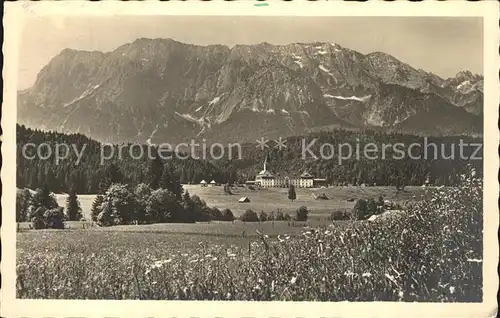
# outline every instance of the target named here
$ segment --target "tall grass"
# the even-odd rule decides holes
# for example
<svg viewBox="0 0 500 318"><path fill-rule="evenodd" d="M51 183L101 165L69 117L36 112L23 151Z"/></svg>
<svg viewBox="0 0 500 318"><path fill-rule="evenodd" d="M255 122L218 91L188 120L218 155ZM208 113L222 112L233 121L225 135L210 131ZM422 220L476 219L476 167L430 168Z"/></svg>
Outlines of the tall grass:
<svg viewBox="0 0 500 318"><path fill-rule="evenodd" d="M68 239L63 235L55 241L58 232L42 231L39 237L55 243L44 247L26 246L18 251L17 280L17 294L20 298L107 299L241 300L341 301L459 301L480 302L482 298L482 181L465 176L459 187L428 190L425 200L409 207L406 214L379 222L354 222L348 227L324 226L295 236L284 234L271 239L263 233L253 242L230 245L226 242L201 242L194 247L182 249L184 238L180 237L176 249L167 237L156 242L145 235L139 241L127 242L127 234L122 232L120 236L108 235L95 246L78 239Z"/></svg>

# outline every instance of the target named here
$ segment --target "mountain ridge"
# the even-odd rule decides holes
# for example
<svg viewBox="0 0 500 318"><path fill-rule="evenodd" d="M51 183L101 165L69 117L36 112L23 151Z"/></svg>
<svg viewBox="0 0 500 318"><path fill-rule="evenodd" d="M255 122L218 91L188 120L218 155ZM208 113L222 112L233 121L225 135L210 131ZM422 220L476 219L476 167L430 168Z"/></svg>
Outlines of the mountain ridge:
<svg viewBox="0 0 500 318"><path fill-rule="evenodd" d="M213 140L246 141L305 133L316 127L334 125L345 127L385 127L404 131L409 129L419 131L419 123L410 117L442 116L432 121L439 123L435 128L423 124L421 128L433 134L480 134L482 130L483 77L468 71L460 71L455 78L444 79L434 74L418 70L386 53L374 52L365 55L333 43L321 42L274 45L267 43L234 46L216 45L203 46L179 42L172 39L154 39L140 38L108 52L64 49L41 70L34 85L29 89L18 92L18 123L64 132L80 132L102 141L139 141L169 138L177 142L197 137Z"/></svg>

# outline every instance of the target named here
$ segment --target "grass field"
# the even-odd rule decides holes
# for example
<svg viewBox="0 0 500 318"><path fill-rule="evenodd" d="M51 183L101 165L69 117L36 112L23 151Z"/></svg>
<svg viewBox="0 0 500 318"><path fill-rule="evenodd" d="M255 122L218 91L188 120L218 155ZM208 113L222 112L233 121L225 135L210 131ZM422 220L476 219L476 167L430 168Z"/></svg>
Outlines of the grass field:
<svg viewBox="0 0 500 318"><path fill-rule="evenodd" d="M292 216L300 206L306 206L310 212L311 218L320 217L328 217L332 211L337 210L350 209L354 206L355 202L349 202L348 199L362 199L374 198L376 201L380 195L386 199L396 202L403 203L408 200L417 199L421 198L423 193L423 189L419 187L407 187L404 192L397 192L395 187L333 187L321 189L308 189L302 188L296 189L297 199L292 202L287 199L287 188L270 188L257 190L253 191L246 188L237 188L233 190L233 195L227 195L223 193L223 189L219 186L211 187L202 187L198 185L184 185L184 189L188 191L192 195L197 195L201 198L206 201L209 206L214 206L220 209L228 208L232 210L235 216L239 216L247 209L251 209L258 212L263 211L267 213L277 209L282 209L284 213L290 213ZM95 195L78 195L85 219L90 220L90 211ZM56 194L57 203L61 206L65 206L67 194ZM329 200L314 200L313 193L317 195L325 193ZM247 196L252 201L248 203L238 203L238 199L243 196Z"/></svg>
<svg viewBox="0 0 500 318"><path fill-rule="evenodd" d="M96 196L96 195L91 194L89 195L78 195L78 199L80 203L84 217L87 220L91 220L91 216L90 212L91 210L92 204ZM68 195L66 194L56 194L55 196L58 204L59 206L66 207L66 200Z"/></svg>
<svg viewBox="0 0 500 318"><path fill-rule="evenodd" d="M312 218L306 222L282 221L255 223L237 221L188 224L161 224L82 228L82 223L74 222L65 230L30 230L17 232L16 286L17 298L74 299L155 299L194 300L252 300L381 301L480 301L482 296L481 261L482 185L472 181L461 188L442 188L425 193L421 188L409 188L402 194L389 187L358 188L298 189L297 200L292 203L286 199L286 189L240 190L234 195L224 195L221 188L186 187L191 194L197 194L210 205L222 208L229 207L237 214L246 209L270 211L279 208L290 213L303 204L312 211ZM329 221L325 218L332 210L350 207L353 203L346 200L380 196L395 202L413 201L416 205L398 217L379 222L357 221ZM94 196L80 196L84 211L87 216ZM317 202L311 195L313 191L326 194L331 200ZM236 202L240 196L248 196L253 201L244 205ZM58 195L59 204L63 205L66 197Z"/></svg>
<svg viewBox="0 0 500 318"><path fill-rule="evenodd" d="M263 211L267 213L281 209L284 213L288 213L293 217L297 209L301 206L306 206L309 211L309 226L330 223L327 219L334 210L351 210L356 200L372 198L376 200L381 196L388 200L402 204L409 200L419 200L423 198L425 188L408 186L404 192L399 192L393 187L382 186L374 187L332 187L320 189L316 188L311 189L301 188L296 189L297 199L292 202L287 199L287 188L275 188L259 189L253 191L243 187L233 189L233 195L224 195L222 187L202 187L198 185L184 185L184 189L192 195L197 195L207 202L208 206L214 206L220 209L229 208L237 218L247 209L251 209L257 212ZM91 226L91 221L90 211L96 195L78 195L83 214L87 222L67 222L67 227L77 229ZM58 205L65 207L67 194L55 194ZM317 195L325 194L330 200L314 200L313 193ZM238 199L243 196L247 196L252 201L248 203L238 203ZM158 228L167 228L173 225L152 225L151 230ZM29 223L22 223L18 225L20 229L29 229ZM215 223L203 226L214 227ZM185 226L189 229L189 225L174 225L176 226ZM352 203L347 199L353 199Z"/></svg>
<svg viewBox="0 0 500 318"><path fill-rule="evenodd" d="M423 189L419 187L407 187L404 192L397 192L395 187L347 187L311 188L313 189L301 188L296 188L297 199L292 202L287 199L288 188L264 188L253 191L246 188L237 188L233 190L233 195L224 195L222 187L202 187L198 185L185 185L184 187L191 195L195 194L206 201L209 206L214 206L221 209L228 208L232 210L235 215L239 215L247 209L251 209L258 212L263 211L267 213L278 208L291 215L301 206L306 206L310 212L310 218L327 218L333 210L339 210L352 209L355 203L347 201L349 199L365 199L374 198L376 201L380 195L386 199L396 202L403 203L408 200L421 198L423 193ZM312 193L319 195L324 193L330 200L315 200ZM238 199L244 196L248 197L252 201L248 203L238 203Z"/></svg>

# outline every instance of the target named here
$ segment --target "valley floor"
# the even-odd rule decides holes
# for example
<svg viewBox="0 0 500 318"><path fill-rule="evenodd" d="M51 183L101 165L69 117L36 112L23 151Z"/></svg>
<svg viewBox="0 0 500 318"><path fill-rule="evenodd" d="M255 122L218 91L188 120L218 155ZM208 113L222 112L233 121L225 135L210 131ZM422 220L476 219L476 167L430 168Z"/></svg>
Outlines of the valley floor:
<svg viewBox="0 0 500 318"><path fill-rule="evenodd" d="M286 189L239 190L236 195L223 195L221 187L207 188L187 187L191 194L197 194L209 204L222 208L229 207L238 213L246 208L266 210L282 207L289 213L303 204L312 210L309 222L280 221L255 223L237 221L188 224L159 224L118 226L102 228L79 222L72 222L66 230L22 230L17 233L16 271L17 275L16 293L18 298L71 299L165 299L188 300L277 300L362 301L371 300L410 301L480 301L482 292L481 264L439 254L439 250L429 249L430 259L414 259L414 251L420 241L424 246L441 239L439 228L444 225L439 222L431 222L435 228L425 233L419 229L421 221L397 218L380 224L366 221L327 221L329 211L354 204L346 200L383 196L391 201L420 200L425 190L414 187L401 194L388 187L358 188L298 189L298 200L292 203L286 199ZM446 260L446 271L453 269L458 278L449 283L446 276L429 267L439 263ZM320 201L314 200L311 195L312 191L326 194L332 200ZM248 196L253 200L241 209L236 201L241 196ZM92 196L83 196L82 206L91 201ZM401 236L402 230L409 231L405 240ZM58 200L61 205L65 196L58 195Z"/></svg>
<svg viewBox="0 0 500 318"><path fill-rule="evenodd" d="M330 223L328 219L332 211L343 210L352 210L357 199L367 199L372 198L376 200L380 196L395 203L403 204L408 201L422 199L427 188L412 186L405 187L405 191L397 191L395 187L386 186L366 187L356 187L352 186L320 188L296 188L297 199L292 202L287 197L287 188L266 188L254 190L250 190L246 187L234 188L231 195L224 194L222 186L202 187L198 185L183 185L184 189L206 201L208 206L215 207L221 209L230 208L236 218L249 208L258 213L263 211L268 214L279 209L293 217L297 209L302 206L306 206L309 212L309 222L311 226ZM88 228L92 226L91 217L91 207L96 195L78 195L79 202L86 222L67 222L66 226L73 229ZM58 205L64 207L66 203L67 194L55 194ZM318 195L325 194L330 200L316 200L312 194ZM24 222L17 225L20 230L29 229L29 223ZM248 197L251 201L247 203L238 203L238 199L244 196ZM175 225L157 225L166 229ZM152 226L153 231L157 226ZM174 227L190 225L178 225Z"/></svg>

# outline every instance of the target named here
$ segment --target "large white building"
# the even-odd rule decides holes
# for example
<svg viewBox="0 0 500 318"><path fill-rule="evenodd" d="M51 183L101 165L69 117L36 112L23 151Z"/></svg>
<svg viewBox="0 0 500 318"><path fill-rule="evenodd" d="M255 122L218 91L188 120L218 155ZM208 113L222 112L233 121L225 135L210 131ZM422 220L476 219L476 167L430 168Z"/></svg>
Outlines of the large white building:
<svg viewBox="0 0 500 318"><path fill-rule="evenodd" d="M274 176L267 168L267 157L265 158L263 169L257 175L254 182L250 182L258 186L267 188L272 187L288 187L291 185L302 188L311 188L321 184L325 184L327 179L315 179L310 173L306 172L302 173L299 178L291 178L287 176Z"/></svg>

